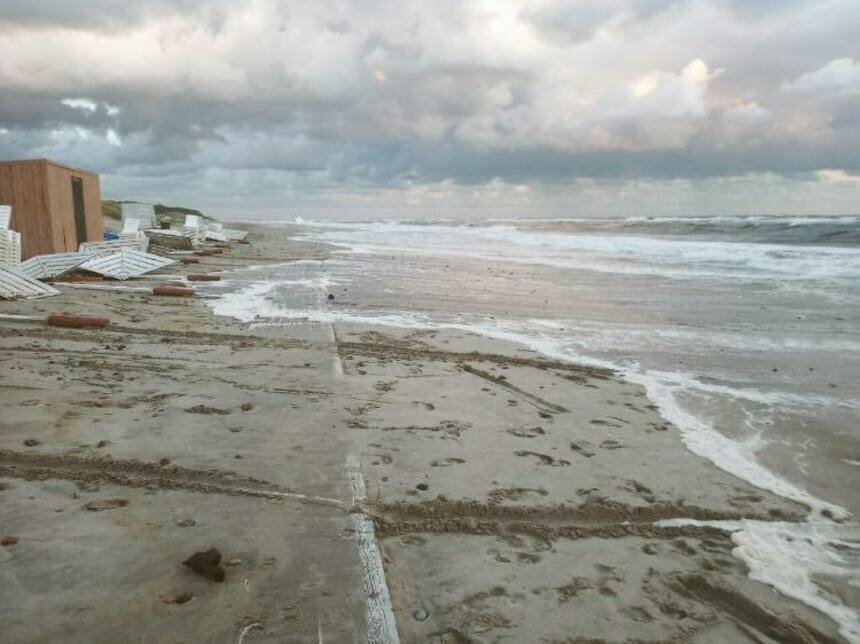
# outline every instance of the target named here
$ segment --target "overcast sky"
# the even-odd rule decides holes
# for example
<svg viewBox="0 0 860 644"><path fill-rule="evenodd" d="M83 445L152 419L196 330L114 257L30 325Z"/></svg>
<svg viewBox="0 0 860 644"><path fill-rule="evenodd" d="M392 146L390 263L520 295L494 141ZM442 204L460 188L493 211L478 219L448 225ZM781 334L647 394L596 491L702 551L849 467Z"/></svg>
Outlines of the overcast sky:
<svg viewBox="0 0 860 644"><path fill-rule="evenodd" d="M103 196L195 206L216 215L283 217L549 216L747 213L859 213L860 205L860 1L851 0L315 0L0 0L0 158L47 157L101 173Z"/></svg>

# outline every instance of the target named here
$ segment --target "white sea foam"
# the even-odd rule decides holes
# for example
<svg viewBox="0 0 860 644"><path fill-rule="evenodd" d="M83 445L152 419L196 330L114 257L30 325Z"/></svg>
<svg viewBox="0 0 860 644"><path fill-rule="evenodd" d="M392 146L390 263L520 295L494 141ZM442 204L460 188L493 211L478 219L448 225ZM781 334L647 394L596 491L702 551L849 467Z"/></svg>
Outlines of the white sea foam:
<svg viewBox="0 0 860 644"><path fill-rule="evenodd" d="M860 249L855 248L673 239L621 234L570 234L532 230L503 225L487 226L418 225L386 222L358 223L319 222L312 224L316 239L345 246L355 252L406 252L425 255L470 257L485 260L541 264L598 271L683 278L709 278L766 280L773 278L810 281L860 277Z"/></svg>
<svg viewBox="0 0 860 644"><path fill-rule="evenodd" d="M706 521L680 518L658 521L657 525L666 527L691 525L712 527L732 532L733 554L748 565L750 578L770 585L785 595L798 600L820 611L835 621L842 635L850 642L860 641L860 618L857 613L815 582L816 577L836 578L854 587L860 587L860 574L857 563L860 558L860 533L855 525L842 525L827 521L811 521L796 523L747 520L733 521Z"/></svg>
<svg viewBox="0 0 860 644"><path fill-rule="evenodd" d="M579 337L587 337L589 345L594 345L595 341L602 347L623 347L627 345L641 347L645 340L649 346L673 348L682 343L692 351L700 350L711 354L715 347L743 352L756 351L781 351L788 350L841 353L850 352L860 352L860 342L829 337L802 337L786 334L777 338L748 332L735 332L715 331L705 328L684 329L643 325L616 321L609 327L603 322L530 319L529 324L560 330L564 330Z"/></svg>
<svg viewBox="0 0 860 644"><path fill-rule="evenodd" d="M224 295L219 299L212 302L212 309L215 314L227 317L232 317L243 322L250 322L258 318L278 317L280 309L266 296L281 283L277 280L252 283L245 288Z"/></svg>
<svg viewBox="0 0 860 644"><path fill-rule="evenodd" d="M625 376L630 380L644 387L649 397L658 407L662 415L679 429L684 443L690 451L710 461L723 470L758 487L809 506L816 513L826 510L834 517L844 519L851 516L845 509L817 498L801 488L767 469L756 459L756 454L765 444L759 435L753 435L742 441L732 440L719 432L700 418L689 412L678 399L690 387L696 388L703 385L686 374L626 369Z"/></svg>

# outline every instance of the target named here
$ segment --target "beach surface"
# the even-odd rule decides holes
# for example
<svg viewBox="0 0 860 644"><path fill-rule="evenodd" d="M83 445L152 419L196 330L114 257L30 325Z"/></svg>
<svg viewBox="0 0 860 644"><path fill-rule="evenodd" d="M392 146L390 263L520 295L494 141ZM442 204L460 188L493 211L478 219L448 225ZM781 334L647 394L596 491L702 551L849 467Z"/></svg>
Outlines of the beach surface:
<svg viewBox="0 0 860 644"><path fill-rule="evenodd" d="M103 330L60 329L33 323L0 323L0 535L18 539L0 550L0 631L7 642L319 642L385 641L390 619L403 642L784 642L841 642L858 602L857 588L836 577L819 579L845 607L843 623L755 578L733 526L746 525L762 539L808 519L810 506L749 484L690 451L641 385L608 368L550 358L520 344L456 329L418 329L353 321L283 320L259 324L218 314L211 301L61 286L62 296L0 304L0 313L102 315L113 322ZM295 262L326 263L331 248L293 239L295 229L251 226L250 243L203 260L193 272L236 272ZM220 583L192 571L182 561L211 547L220 550L225 579ZM178 283L186 271L175 267L133 285ZM333 288L317 305L334 307L345 294Z"/></svg>

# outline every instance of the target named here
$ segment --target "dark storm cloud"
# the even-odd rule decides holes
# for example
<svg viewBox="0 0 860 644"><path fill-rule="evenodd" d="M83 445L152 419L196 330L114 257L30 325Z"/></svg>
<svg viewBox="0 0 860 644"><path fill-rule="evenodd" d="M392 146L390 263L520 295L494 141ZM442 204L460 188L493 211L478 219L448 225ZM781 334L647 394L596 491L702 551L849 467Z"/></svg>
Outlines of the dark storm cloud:
<svg viewBox="0 0 860 644"><path fill-rule="evenodd" d="M52 156L103 172L107 188L162 189L172 192L214 176L238 179L207 184L207 190L231 194L241 176L242 191L277 194L278 181L296 190L400 189L434 182L474 187L498 178L513 185L563 186L576 179L699 180L771 172L808 181L820 169L859 172L860 16L853 1L627 0L472 1L459 3L250 0L245 2L81 0L77 3L5 0L0 7L0 131L0 154L5 157Z"/></svg>

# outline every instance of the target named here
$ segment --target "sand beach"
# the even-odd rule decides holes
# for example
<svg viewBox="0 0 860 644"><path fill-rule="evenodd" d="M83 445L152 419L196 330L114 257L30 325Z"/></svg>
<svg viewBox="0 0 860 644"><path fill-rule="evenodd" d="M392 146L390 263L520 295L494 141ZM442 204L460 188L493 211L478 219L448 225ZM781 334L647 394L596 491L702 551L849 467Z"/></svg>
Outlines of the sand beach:
<svg viewBox="0 0 860 644"><path fill-rule="evenodd" d="M295 320L258 325L214 314L209 300L59 286L59 297L1 303L2 313L99 315L112 320L106 329L60 329L33 323L0 324L0 534L16 540L0 549L0 630L7 642L384 642L392 619L400 642L845 642L836 621L752 577L728 526L747 521L774 526L805 521L810 507L753 486L691 453L642 388L609 369L552 359L520 345L451 329L428 330ZM223 255L201 258L200 271L229 271L299 261L326 261L330 247L293 239L294 229L251 227L250 245L235 245ZM182 564L193 552L218 549L225 580L216 582ZM143 285L179 283L187 270L179 265L137 281ZM857 600L855 588L832 582L848 606Z"/></svg>

